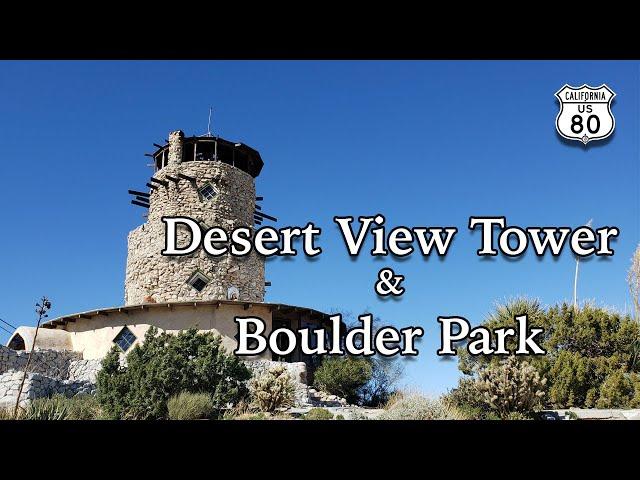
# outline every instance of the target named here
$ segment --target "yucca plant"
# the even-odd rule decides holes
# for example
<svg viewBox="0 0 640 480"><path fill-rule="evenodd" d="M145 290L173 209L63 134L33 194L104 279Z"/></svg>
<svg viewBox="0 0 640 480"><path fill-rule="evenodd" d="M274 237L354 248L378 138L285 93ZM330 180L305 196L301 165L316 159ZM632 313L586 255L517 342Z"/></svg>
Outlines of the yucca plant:
<svg viewBox="0 0 640 480"><path fill-rule="evenodd" d="M41 398L31 401L27 406L23 414L22 419L27 420L64 420L68 419L70 411L68 402L66 398L60 395L56 395L50 398Z"/></svg>

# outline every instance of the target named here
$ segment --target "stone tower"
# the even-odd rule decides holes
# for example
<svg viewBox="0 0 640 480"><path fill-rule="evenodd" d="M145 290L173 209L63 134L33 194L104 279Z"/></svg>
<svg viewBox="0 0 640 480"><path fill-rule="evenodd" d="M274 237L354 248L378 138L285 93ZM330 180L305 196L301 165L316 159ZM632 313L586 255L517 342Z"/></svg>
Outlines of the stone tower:
<svg viewBox="0 0 640 480"><path fill-rule="evenodd" d="M254 180L260 173L263 163L259 153L246 145L211 136L185 137L182 130L170 133L168 143L154 152L155 173L148 184L150 192L137 197L141 204L148 204L147 222L130 232L128 238L128 253L125 284L125 305L153 302L224 300L234 299L250 302L262 302L264 298L264 258L253 251L250 255L241 258L232 256L211 257L201 247L189 256L171 257L160 255L165 243L163 216L186 216L198 221L203 229L218 226L229 232L240 225L253 228L256 197ZM178 232L178 245L186 245L190 237L187 227Z"/></svg>

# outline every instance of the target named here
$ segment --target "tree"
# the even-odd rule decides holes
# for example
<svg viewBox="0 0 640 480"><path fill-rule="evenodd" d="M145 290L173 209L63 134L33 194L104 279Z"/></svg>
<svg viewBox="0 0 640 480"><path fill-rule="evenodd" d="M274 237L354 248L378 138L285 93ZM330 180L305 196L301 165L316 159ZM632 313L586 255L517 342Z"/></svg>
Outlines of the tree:
<svg viewBox="0 0 640 480"><path fill-rule="evenodd" d="M243 399L247 393L246 381L251 377L250 370L234 355L227 353L222 345L220 337L211 333L199 333L195 328L175 334L159 333L153 326L147 333L143 344L135 347L126 357L126 365L121 364L119 351L115 346L104 359L97 380L97 396L107 415L113 418L150 419L167 418L167 402L169 398L182 392L210 394L216 409L220 410Z"/></svg>
<svg viewBox="0 0 640 480"><path fill-rule="evenodd" d="M360 357L344 356L339 357L325 357L316 371L314 375L314 384L319 388L331 394L337 395L344 398L350 403L357 403L361 398L361 389L370 381L372 373L372 365L369 359Z"/></svg>
<svg viewBox="0 0 640 480"><path fill-rule="evenodd" d="M355 403L373 407L378 407L384 405L396 391L404 372L404 365L401 359L394 357L385 357L377 354L368 358L371 369L370 379L358 389L357 399ZM342 315L348 329L359 325L354 316L351 312L345 312ZM373 317L372 324L372 334L374 335L383 323L380 317Z"/></svg>
<svg viewBox="0 0 640 480"><path fill-rule="evenodd" d="M491 330L504 327L513 328L517 331L519 325L515 318L516 316L527 315L529 325L537 327L545 328L545 332L541 335L546 335L546 322L545 313L538 300L525 297L516 297L507 300L501 303L496 303L494 310L486 318L481 324ZM459 368L464 374L472 375L480 368L485 366L489 363L497 364L501 362L501 357L497 356L471 356L462 344L458 349ZM507 339L506 346L509 351L517 349L516 340L512 337Z"/></svg>
<svg viewBox="0 0 640 480"><path fill-rule="evenodd" d="M518 356L519 361L528 361L541 377L547 378L545 402L549 405L560 408L573 407L593 407L601 405L631 406L640 395L636 389L640 384L635 379L640 370L637 352L637 347L640 337L640 325L628 316L591 305L585 305L576 311L571 305L565 303L543 310L537 302L525 299L514 299L496 308L483 324L488 328L511 327L518 330L512 316L528 313L531 325L543 328L545 332L537 338L548 354L541 356ZM471 357L461 348L459 366L463 373L476 377L481 369L500 362L500 356L481 356Z"/></svg>
<svg viewBox="0 0 640 480"><path fill-rule="evenodd" d="M396 357L385 357L377 355L370 358L371 370L371 376L368 382L360 389L359 396L360 396L359 403L366 406L374 407L378 407L387 403L391 397L396 391L396 387L404 372L404 365Z"/></svg>

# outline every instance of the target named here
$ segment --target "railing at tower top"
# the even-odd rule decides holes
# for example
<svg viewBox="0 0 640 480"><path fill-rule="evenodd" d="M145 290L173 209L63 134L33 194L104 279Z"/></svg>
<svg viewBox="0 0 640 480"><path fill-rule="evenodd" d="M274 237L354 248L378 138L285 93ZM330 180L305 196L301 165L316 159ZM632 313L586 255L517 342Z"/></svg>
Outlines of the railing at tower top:
<svg viewBox="0 0 640 480"><path fill-rule="evenodd" d="M258 175L262 167L262 161L259 156L258 152L241 143L235 143L215 137L190 137L183 141L181 162L184 163L194 161L219 161L237 168L246 172L255 177ZM154 159L155 171L158 171L168 165L169 157L169 145L161 146L153 144L160 148L155 154L151 155Z"/></svg>

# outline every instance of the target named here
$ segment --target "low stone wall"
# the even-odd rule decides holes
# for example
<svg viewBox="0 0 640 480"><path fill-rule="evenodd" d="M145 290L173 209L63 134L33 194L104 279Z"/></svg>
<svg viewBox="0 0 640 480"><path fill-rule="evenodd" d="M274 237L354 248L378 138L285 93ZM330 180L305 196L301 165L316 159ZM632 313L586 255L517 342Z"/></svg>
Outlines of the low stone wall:
<svg viewBox="0 0 640 480"><path fill-rule="evenodd" d="M83 360L79 353L67 351L45 350L36 349L33 353L32 361L26 378L21 397L21 406L36 398L60 394L67 396L74 396L80 394L95 394L95 387L96 377L101 365L101 360ZM14 406L29 354L27 351L16 351L0 345L0 409Z"/></svg>
<svg viewBox="0 0 640 480"><path fill-rule="evenodd" d="M87 381L77 380L64 380L53 378L36 373L28 373L20 399L20 405L24 407L29 402L37 398L48 397L56 394L60 394L69 397L81 394L95 394L95 383ZM15 371L11 371L0 375L0 408L12 408L15 404L19 387L23 377L23 372Z"/></svg>
<svg viewBox="0 0 640 480"><path fill-rule="evenodd" d="M29 371L32 372L55 378L67 378L69 374L69 367L71 362L83 359L80 353L68 351L46 350L35 349ZM17 351L4 346L0 345L0 375L13 370L24 371L29 355L29 351Z"/></svg>
<svg viewBox="0 0 640 480"><path fill-rule="evenodd" d="M69 364L68 374L67 379L73 381L82 381L96 383L97 375L101 367L102 359L90 359L88 360L72 360Z"/></svg>

